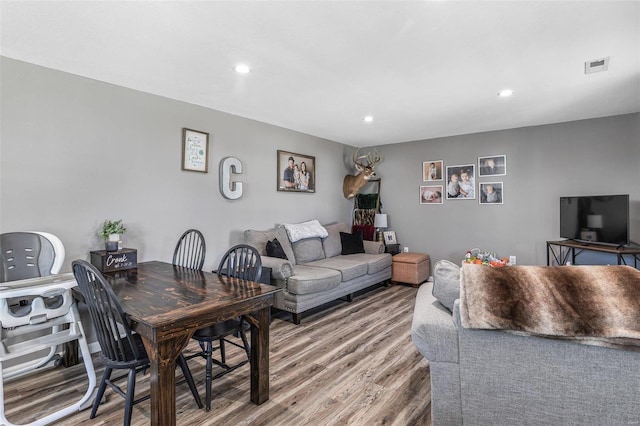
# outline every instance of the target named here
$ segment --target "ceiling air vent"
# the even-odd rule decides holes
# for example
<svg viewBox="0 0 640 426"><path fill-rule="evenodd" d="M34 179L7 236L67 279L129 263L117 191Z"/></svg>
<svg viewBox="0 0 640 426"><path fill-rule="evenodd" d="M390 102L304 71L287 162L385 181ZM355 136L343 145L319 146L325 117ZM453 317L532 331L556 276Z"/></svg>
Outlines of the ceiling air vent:
<svg viewBox="0 0 640 426"><path fill-rule="evenodd" d="M585 74L589 74L603 71L607 71L610 57L604 57L606 58L601 58L593 60L587 61L585 63Z"/></svg>

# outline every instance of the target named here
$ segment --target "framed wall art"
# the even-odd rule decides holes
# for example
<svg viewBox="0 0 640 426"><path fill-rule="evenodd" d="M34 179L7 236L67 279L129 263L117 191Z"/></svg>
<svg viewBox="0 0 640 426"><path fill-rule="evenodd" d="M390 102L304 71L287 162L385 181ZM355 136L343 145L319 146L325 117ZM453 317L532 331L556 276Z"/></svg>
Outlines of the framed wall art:
<svg viewBox="0 0 640 426"><path fill-rule="evenodd" d="M479 203L482 204L503 204L503 182L484 182L479 184L479 190L480 194Z"/></svg>
<svg viewBox="0 0 640 426"><path fill-rule="evenodd" d="M182 170L208 173L208 155L209 133L183 128L182 161Z"/></svg>
<svg viewBox="0 0 640 426"><path fill-rule="evenodd" d="M279 150L277 152L277 191L296 192L315 193L316 171L316 162L314 156Z"/></svg>
<svg viewBox="0 0 640 426"><path fill-rule="evenodd" d="M446 166L446 173L447 178L446 185L446 200L475 199L475 165L471 164L464 165Z"/></svg>
<svg viewBox="0 0 640 426"><path fill-rule="evenodd" d="M479 177L490 176L499 176L506 175L506 155L498 155L492 156L478 157Z"/></svg>
<svg viewBox="0 0 640 426"><path fill-rule="evenodd" d="M443 204L443 185L437 185L435 186L420 186L420 204Z"/></svg>
<svg viewBox="0 0 640 426"><path fill-rule="evenodd" d="M438 181L443 179L443 160L433 160L431 161L427 161L423 162L423 181Z"/></svg>

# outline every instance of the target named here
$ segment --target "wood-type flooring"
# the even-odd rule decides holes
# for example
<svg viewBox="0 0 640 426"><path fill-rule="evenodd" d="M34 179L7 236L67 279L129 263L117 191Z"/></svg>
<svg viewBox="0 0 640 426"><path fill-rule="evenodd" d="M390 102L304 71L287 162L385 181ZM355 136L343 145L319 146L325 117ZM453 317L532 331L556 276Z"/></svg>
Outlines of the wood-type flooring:
<svg viewBox="0 0 640 426"><path fill-rule="evenodd" d="M212 408L210 412L197 408L186 384L177 386L177 425L431 425L429 365L412 344L410 332L416 289L408 286L395 285L379 288L357 295L351 303L340 301L304 317L297 327L284 312L274 315L270 330L270 399L259 407L249 401L249 364L213 382ZM77 400L87 387L82 365L69 368L53 368L5 384L5 408L8 419L15 424L27 423L70 400ZM107 402L101 405L95 419L89 420L89 409L78 412L56 423L60 425L122 425L125 401L107 388ZM133 407L132 425L148 425L150 421L150 401L145 401ZM189 364L201 395L204 401L204 360L195 357ZM149 376L147 372L138 376L135 396L149 394ZM228 362L241 359L242 351L227 344ZM103 369L99 358L95 357L94 363L99 379ZM197 351L197 343L192 341L186 351ZM176 377L182 378L179 368Z"/></svg>

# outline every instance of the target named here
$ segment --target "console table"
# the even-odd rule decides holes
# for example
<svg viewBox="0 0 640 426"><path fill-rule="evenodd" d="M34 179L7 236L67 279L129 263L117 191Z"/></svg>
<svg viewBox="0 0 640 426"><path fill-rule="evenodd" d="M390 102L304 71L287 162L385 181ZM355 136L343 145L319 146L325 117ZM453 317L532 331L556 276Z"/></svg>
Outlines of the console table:
<svg viewBox="0 0 640 426"><path fill-rule="evenodd" d="M628 265L624 256L633 257L633 266L637 268L640 252L640 247L619 247L577 242L572 240L564 240L562 241L547 241L547 266L551 266L553 261L555 265L564 265L570 260L574 265L578 255L585 251L590 251L614 254L617 256L617 265Z"/></svg>

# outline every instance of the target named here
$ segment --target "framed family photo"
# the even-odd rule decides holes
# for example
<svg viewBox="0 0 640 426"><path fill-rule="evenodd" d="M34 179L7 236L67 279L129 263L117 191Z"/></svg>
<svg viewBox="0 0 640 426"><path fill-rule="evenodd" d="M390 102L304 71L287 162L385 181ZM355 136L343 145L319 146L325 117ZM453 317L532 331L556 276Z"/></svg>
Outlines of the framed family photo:
<svg viewBox="0 0 640 426"><path fill-rule="evenodd" d="M443 160L433 160L431 161L427 161L423 162L423 181L438 181L443 179Z"/></svg>
<svg viewBox="0 0 640 426"><path fill-rule="evenodd" d="M183 128L182 161L182 170L208 173L208 156L209 134L204 132L185 128Z"/></svg>
<svg viewBox="0 0 640 426"><path fill-rule="evenodd" d="M279 150L277 152L277 191L315 193L316 171L316 162L314 156Z"/></svg>
<svg viewBox="0 0 640 426"><path fill-rule="evenodd" d="M479 177L492 176L499 176L506 175L506 155L498 155L492 156L478 157Z"/></svg>
<svg viewBox="0 0 640 426"><path fill-rule="evenodd" d="M443 185L436 185L434 186L420 186L420 204L443 204Z"/></svg>
<svg viewBox="0 0 640 426"><path fill-rule="evenodd" d="M468 164L464 165L446 166L446 174L447 178L445 191L447 200L475 199L475 164Z"/></svg>
<svg viewBox="0 0 640 426"><path fill-rule="evenodd" d="M503 182L484 182L479 184L479 189L480 193L479 204L503 204Z"/></svg>

